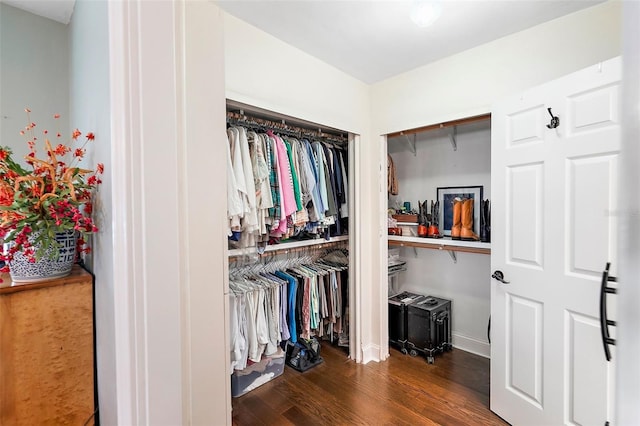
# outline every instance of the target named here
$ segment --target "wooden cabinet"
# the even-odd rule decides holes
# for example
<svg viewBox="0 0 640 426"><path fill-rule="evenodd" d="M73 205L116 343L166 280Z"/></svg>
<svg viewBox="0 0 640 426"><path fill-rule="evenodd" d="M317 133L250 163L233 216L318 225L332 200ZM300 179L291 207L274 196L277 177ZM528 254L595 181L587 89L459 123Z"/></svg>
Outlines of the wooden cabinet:
<svg viewBox="0 0 640 426"><path fill-rule="evenodd" d="M71 276L44 282L18 285L12 283L8 275L1 276L4 282L0 284L0 425L76 425L93 424L94 399L93 288L91 275L80 267L74 266Z"/></svg>

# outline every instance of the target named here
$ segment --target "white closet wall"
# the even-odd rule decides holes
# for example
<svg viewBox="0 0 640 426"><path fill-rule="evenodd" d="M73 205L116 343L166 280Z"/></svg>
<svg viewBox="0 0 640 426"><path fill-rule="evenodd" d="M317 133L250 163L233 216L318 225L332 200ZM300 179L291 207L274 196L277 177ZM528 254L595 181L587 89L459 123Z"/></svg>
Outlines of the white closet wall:
<svg viewBox="0 0 640 426"><path fill-rule="evenodd" d="M225 84L227 98L250 105L309 121L326 125L361 135L368 133L370 100L369 95L369 86L308 54L286 43L227 13L223 13L225 38Z"/></svg>

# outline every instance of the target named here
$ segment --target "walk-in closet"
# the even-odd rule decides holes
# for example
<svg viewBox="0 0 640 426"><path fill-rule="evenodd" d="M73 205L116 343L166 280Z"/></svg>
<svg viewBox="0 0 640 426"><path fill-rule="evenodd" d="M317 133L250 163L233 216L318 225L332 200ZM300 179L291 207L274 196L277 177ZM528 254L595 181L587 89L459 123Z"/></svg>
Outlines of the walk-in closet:
<svg viewBox="0 0 640 426"><path fill-rule="evenodd" d="M325 363L322 348L332 346L346 358L350 356L350 332L353 322L350 316L350 301L354 296L349 255L350 195L352 180L348 132L342 131L229 100L227 104L228 182L229 324L231 376L231 394L235 399L282 375L286 366L301 373Z"/></svg>
<svg viewBox="0 0 640 426"><path fill-rule="evenodd" d="M388 168L388 197L389 297L417 295L450 302L446 335L440 341L445 345L437 352L446 351L451 344L457 350L463 350L486 357L490 356L490 251L491 147L491 117L487 114L387 134ZM453 200L458 196L473 198L472 211L468 211L472 233L478 237L452 239ZM393 302L390 298L389 324L391 348L416 356L424 356L423 342L402 342L403 338L393 331L398 328ZM408 324L409 332L415 327L428 327L429 320L421 316L417 319L425 324ZM435 361L427 352L430 363ZM481 234L481 228L486 222L486 227Z"/></svg>

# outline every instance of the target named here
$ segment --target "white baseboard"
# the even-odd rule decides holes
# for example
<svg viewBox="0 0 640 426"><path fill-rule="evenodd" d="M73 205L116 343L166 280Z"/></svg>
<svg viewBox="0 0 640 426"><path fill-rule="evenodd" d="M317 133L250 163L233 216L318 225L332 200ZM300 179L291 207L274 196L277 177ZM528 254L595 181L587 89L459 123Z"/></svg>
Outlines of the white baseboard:
<svg viewBox="0 0 640 426"><path fill-rule="evenodd" d="M362 363L365 364L371 361L380 362L381 358L380 346L375 344L370 344L366 345L363 345L362 350Z"/></svg>
<svg viewBox="0 0 640 426"><path fill-rule="evenodd" d="M482 356L486 358L490 358L490 343L482 341L466 336L460 334L452 333L453 347L469 352Z"/></svg>
<svg viewBox="0 0 640 426"><path fill-rule="evenodd" d="M455 333L452 333L452 344L455 348L469 352L486 358L490 358L490 344L470 337ZM376 344L369 344L362 347L362 363L365 364L372 361L377 362L386 360L389 356L389 351L388 346L384 348Z"/></svg>

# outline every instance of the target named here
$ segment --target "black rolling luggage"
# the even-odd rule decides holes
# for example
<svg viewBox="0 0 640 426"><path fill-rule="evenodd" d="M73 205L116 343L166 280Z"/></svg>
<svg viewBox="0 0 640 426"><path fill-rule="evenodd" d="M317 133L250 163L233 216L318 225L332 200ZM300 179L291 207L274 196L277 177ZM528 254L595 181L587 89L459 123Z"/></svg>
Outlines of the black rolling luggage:
<svg viewBox="0 0 640 426"><path fill-rule="evenodd" d="M451 336L451 301L431 296L426 296L415 302L407 305L407 340L404 346L412 356L416 356L419 352L425 355L429 363L433 363L435 355L452 349Z"/></svg>
<svg viewBox="0 0 640 426"><path fill-rule="evenodd" d="M407 324L408 320L407 311L407 307L414 303L418 302L424 298L424 296L408 292L404 292L388 298L389 320L389 340L391 344L401 350L405 355L407 352L406 344L407 342Z"/></svg>

